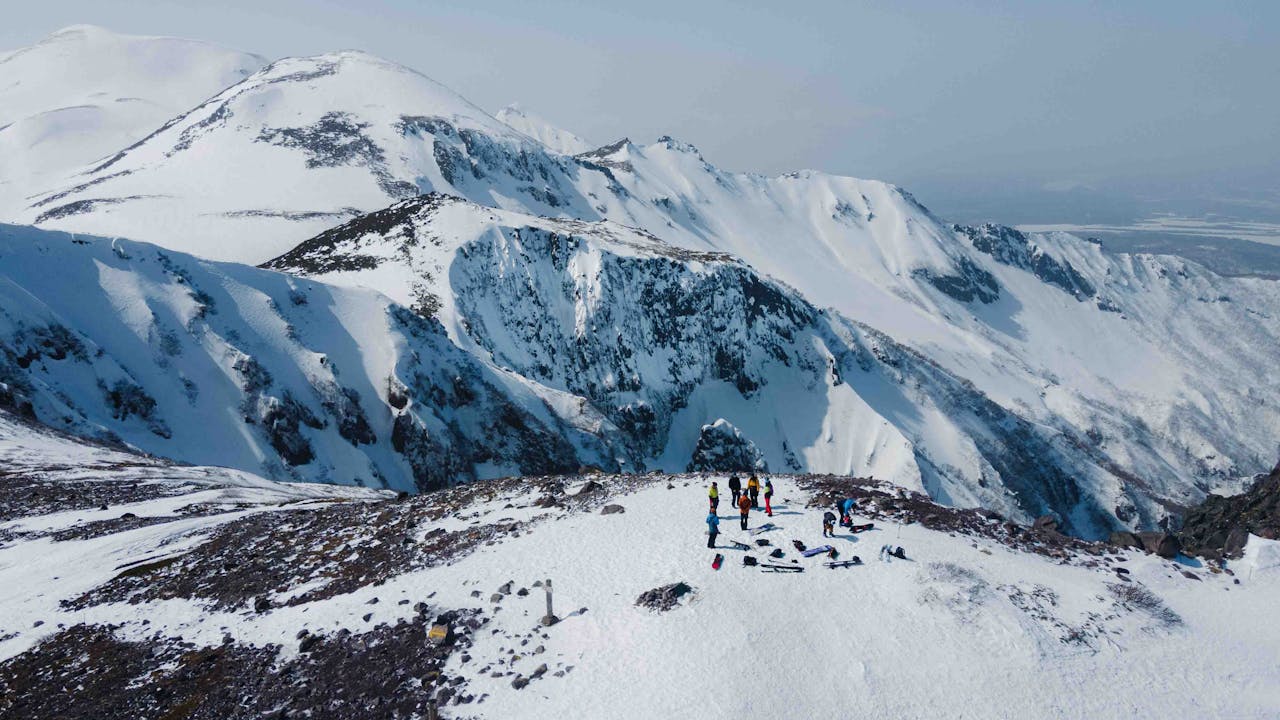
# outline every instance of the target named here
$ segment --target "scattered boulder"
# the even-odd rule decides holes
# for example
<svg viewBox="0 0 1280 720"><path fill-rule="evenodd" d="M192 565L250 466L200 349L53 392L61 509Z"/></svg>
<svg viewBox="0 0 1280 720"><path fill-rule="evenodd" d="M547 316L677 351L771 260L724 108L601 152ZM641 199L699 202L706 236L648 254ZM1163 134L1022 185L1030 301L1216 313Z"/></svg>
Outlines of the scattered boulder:
<svg viewBox="0 0 1280 720"><path fill-rule="evenodd" d="M264 596L258 596L254 602L254 611L260 613L268 611L271 607L270 600Z"/></svg>
<svg viewBox="0 0 1280 720"><path fill-rule="evenodd" d="M677 582L646 591L639 595L635 604L658 612L669 611L678 605L681 598L692 593L695 589L683 582Z"/></svg>
<svg viewBox="0 0 1280 720"><path fill-rule="evenodd" d="M1114 546L1125 548L1144 549L1143 541L1134 533L1125 531L1115 531L1110 534L1109 543Z"/></svg>
<svg viewBox="0 0 1280 720"><path fill-rule="evenodd" d="M1032 527L1035 530L1055 532L1059 532L1059 521L1054 515L1044 515L1035 519Z"/></svg>
<svg viewBox="0 0 1280 720"><path fill-rule="evenodd" d="M1175 558L1181 551L1181 546L1176 537L1166 532L1155 531L1151 532L1138 533L1138 537L1146 551L1167 559Z"/></svg>
<svg viewBox="0 0 1280 720"><path fill-rule="evenodd" d="M518 690L525 688L529 684L530 680L522 675L518 675L511 683L511 687Z"/></svg>
<svg viewBox="0 0 1280 720"><path fill-rule="evenodd" d="M604 505L601 511L601 515L607 515L624 513L625 509L622 505L614 504Z"/></svg>

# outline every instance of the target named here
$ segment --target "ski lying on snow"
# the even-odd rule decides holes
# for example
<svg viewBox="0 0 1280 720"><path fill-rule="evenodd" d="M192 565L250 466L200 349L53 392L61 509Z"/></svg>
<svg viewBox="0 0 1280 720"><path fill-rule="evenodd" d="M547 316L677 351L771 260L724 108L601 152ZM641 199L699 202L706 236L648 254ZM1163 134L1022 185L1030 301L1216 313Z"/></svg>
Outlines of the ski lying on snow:
<svg viewBox="0 0 1280 720"><path fill-rule="evenodd" d="M750 530L750 534L754 536L769 531L774 530L779 528L772 523L767 523L757 528Z"/></svg>
<svg viewBox="0 0 1280 720"><path fill-rule="evenodd" d="M835 561L824 563L824 567L833 568L851 567L861 565L862 561L859 557L855 556L853 558L841 561Z"/></svg>
<svg viewBox="0 0 1280 720"><path fill-rule="evenodd" d="M775 572L804 572L804 566L794 565L785 565L769 563L762 563L760 566L762 571Z"/></svg>

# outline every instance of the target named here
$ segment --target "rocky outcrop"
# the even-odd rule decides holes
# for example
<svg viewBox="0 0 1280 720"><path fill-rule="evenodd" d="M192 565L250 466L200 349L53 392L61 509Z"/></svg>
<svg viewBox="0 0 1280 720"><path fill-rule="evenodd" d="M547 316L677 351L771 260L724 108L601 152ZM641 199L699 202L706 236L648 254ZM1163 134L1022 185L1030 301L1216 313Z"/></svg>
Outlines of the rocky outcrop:
<svg viewBox="0 0 1280 720"><path fill-rule="evenodd" d="M1228 497L1210 494L1199 506L1192 509L1185 515L1182 527L1178 535L1187 552L1212 559L1240 557L1250 534L1270 539L1280 539L1280 465L1270 475L1261 477L1244 493Z"/></svg>
<svg viewBox="0 0 1280 720"><path fill-rule="evenodd" d="M687 468L688 472L768 472L768 466L758 448L735 427L722 418L713 423L703 426L697 443Z"/></svg>
<svg viewBox="0 0 1280 720"><path fill-rule="evenodd" d="M976 227L953 224L952 229L968 238L975 249L993 257L997 262L1026 270L1047 283L1055 286L1074 296L1077 300L1084 301L1096 295L1096 289L1068 261L1060 261L1047 253L1033 242L1023 233L1011 227L988 223Z"/></svg>

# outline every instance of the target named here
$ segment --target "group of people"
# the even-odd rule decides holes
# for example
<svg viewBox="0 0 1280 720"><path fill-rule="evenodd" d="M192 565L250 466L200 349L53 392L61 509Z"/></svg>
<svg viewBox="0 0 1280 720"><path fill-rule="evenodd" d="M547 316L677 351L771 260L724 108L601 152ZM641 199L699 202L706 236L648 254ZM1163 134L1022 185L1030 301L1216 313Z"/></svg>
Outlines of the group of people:
<svg viewBox="0 0 1280 720"><path fill-rule="evenodd" d="M765 512L767 516L772 517L771 501L774 489L771 480L767 477L762 484L754 473L749 477L744 491L740 478L735 474L730 476L728 481L732 506L738 508L741 530L747 530L750 511L760 509L759 499L763 490ZM708 492L710 509L706 521L708 528L708 548L714 548L719 526L718 508L720 491L717 482L713 481Z"/></svg>
<svg viewBox="0 0 1280 720"><path fill-rule="evenodd" d="M771 499L774 489L771 481L767 476L762 485L754 473L748 479L745 491L737 475L731 475L728 482L732 505L739 510L740 526L743 531L747 530L750 511L759 508L759 498L763 489L766 516L772 517ZM834 501L836 512L826 511L823 517L823 537L834 537L834 531L837 520L842 527L854 528L853 515L856 503L852 497ZM717 513L719 501L719 487L717 481L712 481L708 493L710 509L706 519L708 530L708 548L716 548L716 539L719 533L719 518Z"/></svg>

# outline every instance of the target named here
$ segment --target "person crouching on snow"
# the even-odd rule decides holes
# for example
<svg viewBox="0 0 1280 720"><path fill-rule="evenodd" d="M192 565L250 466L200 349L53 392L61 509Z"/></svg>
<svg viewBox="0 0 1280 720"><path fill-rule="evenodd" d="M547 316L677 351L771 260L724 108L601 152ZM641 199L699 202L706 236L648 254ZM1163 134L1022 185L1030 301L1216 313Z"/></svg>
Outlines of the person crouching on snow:
<svg viewBox="0 0 1280 720"><path fill-rule="evenodd" d="M823 537L834 537L834 528L836 520L836 515L830 511L824 512L823 521Z"/></svg>

